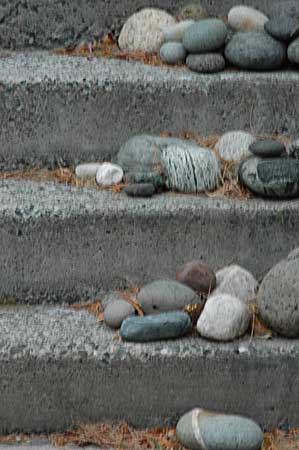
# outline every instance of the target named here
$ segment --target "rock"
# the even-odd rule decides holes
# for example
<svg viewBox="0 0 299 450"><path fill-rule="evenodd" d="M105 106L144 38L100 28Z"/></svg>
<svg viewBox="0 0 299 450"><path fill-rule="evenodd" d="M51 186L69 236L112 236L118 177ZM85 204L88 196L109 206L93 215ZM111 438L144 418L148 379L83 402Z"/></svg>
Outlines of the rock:
<svg viewBox="0 0 299 450"><path fill-rule="evenodd" d="M173 25L176 23L174 18L163 10L151 8L146 8L136 13L127 20L122 29L119 38L119 46L122 51L134 51L138 50L150 53L158 52L164 40L162 29L168 26Z"/></svg>
<svg viewBox="0 0 299 450"><path fill-rule="evenodd" d="M290 158L299 159L299 139L297 139L292 142L292 143L287 146L287 153Z"/></svg>
<svg viewBox="0 0 299 450"><path fill-rule="evenodd" d="M165 42L167 43L163 44L160 50L160 56L163 62L165 62L169 64L179 64L184 62L186 58L186 51L183 45L179 42Z"/></svg>
<svg viewBox="0 0 299 450"><path fill-rule="evenodd" d="M194 2L188 3L182 7L181 12L180 10L179 16L180 20L182 20L191 19L195 21L200 21L198 20L206 18L209 16L208 12L204 6L202 5L202 1L200 0L195 0Z"/></svg>
<svg viewBox="0 0 299 450"><path fill-rule="evenodd" d="M197 408L184 415L179 421L177 425L176 432L179 441L187 448L194 450L260 450L263 440L263 433L261 429L255 422L250 419L240 416L224 414L208 411Z"/></svg>
<svg viewBox="0 0 299 450"><path fill-rule="evenodd" d="M97 170L102 165L99 163L88 163L84 164L81 164L77 166L76 165L75 173L77 177L82 179L91 178L95 178Z"/></svg>
<svg viewBox="0 0 299 450"><path fill-rule="evenodd" d="M242 69L257 70L272 70L280 68L283 64L286 58L286 48L284 44L275 40L269 35L263 32L240 32L235 34L225 47L225 57L231 64Z"/></svg>
<svg viewBox="0 0 299 450"><path fill-rule="evenodd" d="M268 21L265 25L265 30L274 38L281 41L289 42L299 36L299 23L298 18L293 18L289 16L285 15L279 15L281 16L275 17Z"/></svg>
<svg viewBox="0 0 299 450"><path fill-rule="evenodd" d="M184 32L192 25L194 24L194 20L185 20L173 25L169 26L162 29L164 40L166 42L181 42L183 37Z"/></svg>
<svg viewBox="0 0 299 450"><path fill-rule="evenodd" d="M136 173L159 173L162 166L161 151L160 146L166 138L162 138L149 135L138 135L129 139L120 149L118 153L117 160L118 164L122 167L125 172Z"/></svg>
<svg viewBox="0 0 299 450"><path fill-rule="evenodd" d="M206 53L214 51L220 49L224 45L227 34L227 28L223 21L216 19L204 19L195 23L186 30L183 36L183 44L187 51L191 53Z"/></svg>
<svg viewBox="0 0 299 450"><path fill-rule="evenodd" d="M255 299L258 288L258 283L257 281L250 272L237 265L232 265L224 268L216 272L216 288L212 294L213 296L216 295L227 294L236 297L244 303L248 305Z"/></svg>
<svg viewBox="0 0 299 450"><path fill-rule="evenodd" d="M187 286L172 280L157 280L146 285L141 289L137 297L137 299L141 307L145 314L156 314L164 312L182 310L188 305L201 303L200 299L194 291Z"/></svg>
<svg viewBox="0 0 299 450"><path fill-rule="evenodd" d="M294 64L299 64L299 38L296 38L289 46L287 52L289 61Z"/></svg>
<svg viewBox="0 0 299 450"><path fill-rule="evenodd" d="M116 329L120 328L122 323L126 318L135 314L135 310L133 306L128 302L124 300L118 299L120 300L113 300L108 303L104 311L104 320L107 325L111 328Z"/></svg>
<svg viewBox="0 0 299 450"><path fill-rule="evenodd" d="M273 330L282 335L288 337L299 337L299 262L298 255L299 249L296 249L284 260L280 262L270 270L263 280L258 293L257 300L257 305L261 319Z"/></svg>
<svg viewBox="0 0 299 450"><path fill-rule="evenodd" d="M262 141L257 141L252 143L249 147L250 152L256 156L263 157L278 157L282 155L282 154L286 152L286 149L284 144L278 141L272 140L260 140Z"/></svg>
<svg viewBox="0 0 299 450"><path fill-rule="evenodd" d="M251 7L241 5L231 8L228 14L228 23L231 28L236 31L242 31L246 32L251 31L263 31L265 23L268 21L268 17L258 10Z"/></svg>
<svg viewBox="0 0 299 450"><path fill-rule="evenodd" d="M98 185L105 186L110 186L118 184L122 181L123 177L123 172L122 168L117 165L110 163L105 163L101 164L96 173L96 181Z"/></svg>
<svg viewBox="0 0 299 450"><path fill-rule="evenodd" d="M225 161L232 161L237 162L252 155L249 150L249 146L257 139L249 133L242 131L232 131L228 132L221 136L215 147L221 158Z"/></svg>
<svg viewBox="0 0 299 450"><path fill-rule="evenodd" d="M298 197L299 193L299 161L289 158L272 158L262 159L257 157L253 157L241 163L239 170L239 175L241 182L257 195L273 198L291 198Z"/></svg>
<svg viewBox="0 0 299 450"><path fill-rule="evenodd" d="M145 183L147 184L134 184L129 186L124 189L124 192L130 197L151 197L154 195L155 191L155 187L154 185L150 183Z"/></svg>
<svg viewBox="0 0 299 450"><path fill-rule="evenodd" d="M200 295L207 295L211 293L214 289L216 285L216 277L214 272L206 265L198 261L192 261L185 264L177 271L176 276L177 281L184 284L188 286L195 291Z"/></svg>
<svg viewBox="0 0 299 450"><path fill-rule="evenodd" d="M165 182L162 175L160 173L156 172L135 172L137 173L131 172L127 172L125 176L125 180L127 183L138 184L152 184L154 185L156 189L165 187Z"/></svg>
<svg viewBox="0 0 299 450"><path fill-rule="evenodd" d="M221 53L205 53L197 55L193 54L189 54L186 60L187 67L191 70L200 73L215 73L224 70L225 66L225 60Z"/></svg>
<svg viewBox="0 0 299 450"><path fill-rule="evenodd" d="M175 339L184 336L191 331L192 327L189 315L183 312L171 312L155 315L150 315L142 317L128 317L122 324L120 334L123 339L127 341L138 342L146 342L167 339Z"/></svg>
<svg viewBox="0 0 299 450"><path fill-rule="evenodd" d="M218 341L230 341L245 334L248 329L250 323L251 315L249 307L236 297L226 294L214 294L208 299L197 323L197 330L201 336Z"/></svg>

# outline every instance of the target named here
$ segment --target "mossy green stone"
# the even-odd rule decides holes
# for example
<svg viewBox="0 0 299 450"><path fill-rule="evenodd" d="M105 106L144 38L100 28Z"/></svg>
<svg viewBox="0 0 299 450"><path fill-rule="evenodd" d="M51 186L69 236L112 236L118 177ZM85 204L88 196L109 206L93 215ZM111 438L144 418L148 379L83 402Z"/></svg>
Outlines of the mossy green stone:
<svg viewBox="0 0 299 450"><path fill-rule="evenodd" d="M195 23L188 28L185 32L183 36L183 44L187 51L191 53L205 53L217 50L223 46L225 42L228 30L224 22L218 19L204 19Z"/></svg>

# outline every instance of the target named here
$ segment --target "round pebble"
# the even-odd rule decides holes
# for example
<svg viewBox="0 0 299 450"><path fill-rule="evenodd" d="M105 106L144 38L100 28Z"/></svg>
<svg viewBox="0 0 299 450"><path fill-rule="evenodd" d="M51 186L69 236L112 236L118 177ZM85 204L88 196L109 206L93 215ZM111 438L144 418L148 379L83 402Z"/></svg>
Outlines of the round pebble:
<svg viewBox="0 0 299 450"><path fill-rule="evenodd" d="M183 44L187 51L191 53L205 53L217 50L221 48L224 45L227 34L227 28L223 21L216 19L204 19L195 23L186 30L183 36Z"/></svg>
<svg viewBox="0 0 299 450"><path fill-rule="evenodd" d="M228 132L221 136L217 143L215 148L218 152L221 158L226 161L232 161L237 162L252 155L249 151L249 145L255 141L255 137L251 134L240 130Z"/></svg>
<svg viewBox="0 0 299 450"><path fill-rule="evenodd" d="M123 177L123 171L121 167L117 165L110 163L105 163L101 164L96 173L96 181L98 185L105 186L110 186L118 184L122 181Z"/></svg>
<svg viewBox="0 0 299 450"><path fill-rule="evenodd" d="M75 173L77 177L82 179L89 178L95 178L97 171L101 165L101 163L84 163L86 164L81 164L77 166L76 165Z"/></svg>
<svg viewBox="0 0 299 450"><path fill-rule="evenodd" d="M173 25L169 26L162 29L163 34L165 43L166 42L181 42L183 37L184 32L192 25L194 24L194 20L185 20Z"/></svg>
<svg viewBox="0 0 299 450"><path fill-rule="evenodd" d="M255 155L261 157L278 157L282 155L286 150L285 145L282 143L278 141L272 140L266 140L262 141L257 141L253 143L249 146L249 150Z"/></svg>
<svg viewBox="0 0 299 450"><path fill-rule="evenodd" d="M135 311L134 307L128 302L124 300L113 300L108 303L104 311L104 320L107 325L112 328L116 329L120 328L123 321L128 317L134 315Z"/></svg>
<svg viewBox="0 0 299 450"><path fill-rule="evenodd" d="M220 54L216 53L207 53L203 54L198 54L200 55L190 54L187 56L186 63L189 69L196 72L201 73L215 73L224 70L225 66L225 61L224 57Z"/></svg>
<svg viewBox="0 0 299 450"><path fill-rule="evenodd" d="M184 62L186 58L186 50L183 45L179 42L165 42L167 43L163 44L160 50L160 56L163 62L165 62L169 64L179 64Z"/></svg>
<svg viewBox="0 0 299 450"><path fill-rule="evenodd" d="M294 18L287 16L283 16L275 17L268 21L265 25L265 30L274 38L282 41L289 42L299 36L299 23L298 18Z"/></svg>
<svg viewBox="0 0 299 450"><path fill-rule="evenodd" d="M299 64L299 38L296 38L289 46L287 52L289 61L294 64Z"/></svg>
<svg viewBox="0 0 299 450"><path fill-rule="evenodd" d="M151 197L154 195L155 191L155 187L153 184L149 183L145 183L143 184L133 184L125 188L124 191L129 197Z"/></svg>
<svg viewBox="0 0 299 450"><path fill-rule="evenodd" d="M212 269L198 261L192 261L185 264L177 271L176 276L176 280L190 287L200 295L207 295L212 292L216 285L216 276Z"/></svg>
<svg viewBox="0 0 299 450"><path fill-rule="evenodd" d="M228 14L228 23L231 28L236 31L263 31L265 23L268 21L268 17L258 10L251 7L240 5L241 6L236 6L231 9Z"/></svg>

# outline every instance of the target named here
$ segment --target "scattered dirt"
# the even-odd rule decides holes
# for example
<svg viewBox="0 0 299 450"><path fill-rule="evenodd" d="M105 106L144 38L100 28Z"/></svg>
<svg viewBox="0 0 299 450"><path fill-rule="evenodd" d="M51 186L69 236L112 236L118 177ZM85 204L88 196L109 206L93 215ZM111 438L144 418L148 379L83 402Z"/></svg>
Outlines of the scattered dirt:
<svg viewBox="0 0 299 450"><path fill-rule="evenodd" d="M97 301L87 303L77 304L71 305L71 309L73 309L77 311L84 310L88 311L91 314L95 315L98 321L98 322L102 322L104 319L102 305L100 300L95 300Z"/></svg>

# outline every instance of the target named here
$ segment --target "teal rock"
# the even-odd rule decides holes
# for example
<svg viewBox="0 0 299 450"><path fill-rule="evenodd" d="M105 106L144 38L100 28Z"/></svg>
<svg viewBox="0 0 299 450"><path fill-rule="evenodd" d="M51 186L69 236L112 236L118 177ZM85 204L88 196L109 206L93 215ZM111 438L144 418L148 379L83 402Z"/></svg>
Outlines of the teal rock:
<svg viewBox="0 0 299 450"><path fill-rule="evenodd" d="M266 23L264 27L267 32L274 38L281 41L289 42L298 37L299 33L299 22L298 18L295 18L283 15L282 17L281 15L273 18Z"/></svg>
<svg viewBox="0 0 299 450"><path fill-rule="evenodd" d="M191 450L260 450L263 440L263 433L259 425L250 419L241 416L215 413L199 409L194 409L182 417L179 421L177 425L176 433L179 440L185 447Z"/></svg>
<svg viewBox="0 0 299 450"><path fill-rule="evenodd" d="M186 50L183 45L179 42L168 42L164 44L163 44L160 50L160 56L163 62L170 64L179 64L184 62L186 58Z"/></svg>
<svg viewBox="0 0 299 450"><path fill-rule="evenodd" d="M250 152L256 156L263 157L278 157L282 155L282 154L286 152L286 149L284 144L278 141L272 140L263 140L261 141L257 141L251 144L249 147Z"/></svg>
<svg viewBox="0 0 299 450"><path fill-rule="evenodd" d="M137 299L141 307L145 314L155 314L172 311L183 310L188 305L201 303L201 300L195 292L187 286L178 282L171 280L158 280L145 285L138 294Z"/></svg>
<svg viewBox="0 0 299 450"><path fill-rule="evenodd" d="M206 53L204 54L199 54L197 55L193 54L189 54L186 60L187 67L191 70L200 73L215 73L224 70L225 66L225 60L221 53Z"/></svg>
<svg viewBox="0 0 299 450"><path fill-rule="evenodd" d="M130 197L144 197L144 198L153 196L155 192L155 187L154 185L150 183L145 183L147 184L134 184L129 186L124 189L124 192Z"/></svg>
<svg viewBox="0 0 299 450"><path fill-rule="evenodd" d="M225 57L231 64L242 69L257 70L272 70L280 68L283 64L286 58L286 48L284 44L275 40L269 35L263 32L240 32L235 34L225 47Z"/></svg>
<svg viewBox="0 0 299 450"><path fill-rule="evenodd" d="M268 158L262 159L257 157L253 157L242 162L239 168L239 175L241 182L257 195L273 198L293 198L299 196L299 161L291 158Z"/></svg>
<svg viewBox="0 0 299 450"><path fill-rule="evenodd" d="M288 58L291 63L295 64L299 64L299 38L296 38L289 46L287 52Z"/></svg>
<svg viewBox="0 0 299 450"><path fill-rule="evenodd" d="M124 300L120 299L112 299L107 305L104 311L104 322L111 328L116 329L120 328L122 323L126 318L135 314L135 310L133 306L128 302Z"/></svg>
<svg viewBox="0 0 299 450"><path fill-rule="evenodd" d="M209 15L207 10L204 5L203 6L202 0L195 0L192 2L188 3L181 8L179 15L180 20L186 20L190 19L193 20L198 21L201 19L207 18Z"/></svg>
<svg viewBox="0 0 299 450"><path fill-rule="evenodd" d="M154 185L156 189L163 188L165 187L165 180L164 180L162 175L158 172L128 172L125 176L125 181L126 183L139 184L145 184L149 183Z"/></svg>
<svg viewBox="0 0 299 450"><path fill-rule="evenodd" d="M170 313L166 313L155 315L150 315L142 317L131 317L125 320L122 324L120 332L121 337L126 341L139 342L147 342L168 339L173 339L182 337L191 331L192 327L191 321L189 315L183 312L172 312Z"/></svg>
<svg viewBox="0 0 299 450"><path fill-rule="evenodd" d="M218 19L204 19L197 22L186 30L183 36L183 44L187 51L191 53L205 53L214 51L220 49L224 45L228 30L224 22Z"/></svg>

